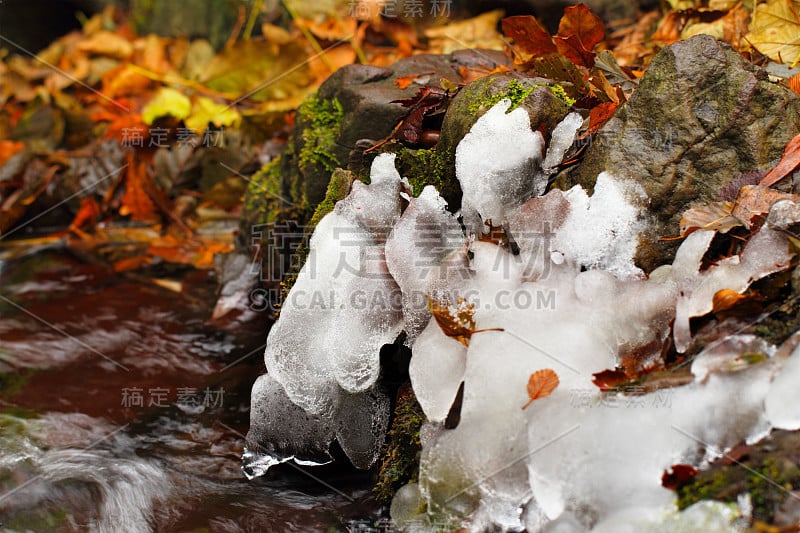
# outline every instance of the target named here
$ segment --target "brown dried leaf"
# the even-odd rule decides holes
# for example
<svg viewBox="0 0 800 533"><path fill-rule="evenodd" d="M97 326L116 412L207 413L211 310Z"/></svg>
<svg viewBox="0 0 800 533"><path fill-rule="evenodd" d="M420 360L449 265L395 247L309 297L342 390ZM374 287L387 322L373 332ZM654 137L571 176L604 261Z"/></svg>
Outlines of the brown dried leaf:
<svg viewBox="0 0 800 533"><path fill-rule="evenodd" d="M686 210L683 214L680 223L681 236L685 237L696 230L700 229L717 231L721 233L725 233L735 227L742 225L741 221L732 215L733 206L733 202L716 202L710 204L692 207Z"/></svg>
<svg viewBox="0 0 800 533"><path fill-rule="evenodd" d="M468 346L471 336L475 333L490 331L505 331L501 328L495 328L475 329L475 324L474 315L475 309L473 303L468 303L464 297L459 298L455 306L451 306L444 303L437 302L429 296L428 299L429 303L428 308L439 326L446 335L455 339L465 346Z"/></svg>
<svg viewBox="0 0 800 533"><path fill-rule="evenodd" d="M759 186L748 185L742 187L739 191L731 214L743 223L747 229L750 229L755 221L764 217L769 211L773 204L781 200L789 199L793 201L797 199L797 195L787 194L771 188Z"/></svg>
<svg viewBox="0 0 800 533"><path fill-rule="evenodd" d="M529 400L521 409L525 409L535 400L549 396L559 384L559 378L555 371L551 369L542 369L531 374L527 387L527 391L529 396Z"/></svg>

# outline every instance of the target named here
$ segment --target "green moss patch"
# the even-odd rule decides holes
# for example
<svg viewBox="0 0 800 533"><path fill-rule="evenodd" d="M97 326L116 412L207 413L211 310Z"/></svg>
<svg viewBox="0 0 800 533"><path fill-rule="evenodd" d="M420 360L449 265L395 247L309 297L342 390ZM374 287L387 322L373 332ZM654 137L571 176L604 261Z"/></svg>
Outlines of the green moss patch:
<svg viewBox="0 0 800 533"><path fill-rule="evenodd" d="M410 383L400 389L391 427L388 433L389 445L381 463L378 480L373 490L376 498L382 502L389 502L399 488L418 479L421 447L420 434L420 428L425 420L425 416L411 389Z"/></svg>

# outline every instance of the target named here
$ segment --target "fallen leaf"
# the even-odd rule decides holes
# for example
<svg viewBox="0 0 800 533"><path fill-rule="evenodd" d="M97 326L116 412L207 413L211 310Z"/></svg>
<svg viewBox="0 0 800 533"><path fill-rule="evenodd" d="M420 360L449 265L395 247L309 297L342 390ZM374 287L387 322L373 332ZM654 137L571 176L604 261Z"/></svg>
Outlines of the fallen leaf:
<svg viewBox="0 0 800 533"><path fill-rule="evenodd" d="M788 78L787 82L790 89L797 94L800 94L800 73L797 73Z"/></svg>
<svg viewBox="0 0 800 533"><path fill-rule="evenodd" d="M189 98L179 91L168 87L162 87L142 110L142 118L146 124L151 125L158 118L164 116L172 116L178 119L184 119L188 117L192 110L192 105Z"/></svg>
<svg viewBox="0 0 800 533"><path fill-rule="evenodd" d="M236 126L242 118L237 110L229 105L221 104L215 102L209 98L205 97L198 97L192 106L191 113L184 121L186 126L191 130L201 132L207 129L208 125L211 124L217 127L230 126Z"/></svg>
<svg viewBox="0 0 800 533"><path fill-rule="evenodd" d="M437 323L446 335L455 339L467 347L472 334L480 332L491 331L503 331L503 328L491 328L476 330L474 316L474 304L467 302L465 298L459 298L455 306L451 306L445 303L441 303L428 296L428 308Z"/></svg>
<svg viewBox="0 0 800 533"><path fill-rule="evenodd" d="M670 470L663 473L661 482L663 487L672 490L676 489L690 480L700 472L691 465L681 464L677 464L672 466Z"/></svg>
<svg viewBox="0 0 800 533"><path fill-rule="evenodd" d="M104 30L97 32L87 39L80 42L77 47L81 51L90 54L106 56L121 59L127 59L133 54L134 48L132 44L126 39L115 33Z"/></svg>
<svg viewBox="0 0 800 533"><path fill-rule="evenodd" d="M733 202L716 202L708 204L692 207L686 210L681 217L680 226L681 237L685 237L698 229L718 231L720 233L726 233L737 226L741 226L742 222L731 214L733 209Z"/></svg>
<svg viewBox="0 0 800 533"><path fill-rule="evenodd" d="M149 176L146 165L143 161L136 161L131 157L127 158L128 165L126 169L125 182L125 192L122 199L122 205L119 210L119 213L124 216L130 215L133 220L140 221L154 221L158 219L156 212L156 207L148 193L148 189L156 188Z"/></svg>
<svg viewBox="0 0 800 533"><path fill-rule="evenodd" d="M712 298L712 303L713 307L712 312L717 313L729 310L741 301L747 299L747 296L741 295L737 291L730 289L722 289L717 291Z"/></svg>
<svg viewBox="0 0 800 533"><path fill-rule="evenodd" d="M769 0L765 3L760 3L756 6L750 27L750 33L746 35L746 40L755 47L757 51L769 57L776 62L793 63L800 55L800 1L794 0Z"/></svg>
<svg viewBox="0 0 800 533"><path fill-rule="evenodd" d="M772 169L766 175L759 184L764 187L770 187L794 171L800 164L800 134L797 134L786 146L783 154L778 164Z"/></svg>
<svg viewBox="0 0 800 533"><path fill-rule="evenodd" d="M445 25L425 30L425 35L428 39L429 48L439 53L449 53L453 51L468 48L475 48L491 50L502 50L504 44L501 36L497 30L498 23L505 13L501 10L493 10L469 19L449 23Z"/></svg>
<svg viewBox="0 0 800 533"><path fill-rule="evenodd" d="M592 13L590 9L584 4L566 7L559 24L558 35L553 39L559 52L578 64L591 67L594 63L594 47L603 40L605 31L604 25L601 19Z"/></svg>
<svg viewBox="0 0 800 533"><path fill-rule="evenodd" d="M403 76L399 76L394 82L397 87L401 89L405 89L413 83L424 85L430 81L430 75L434 74L436 73L432 71L419 74L412 74Z"/></svg>
<svg viewBox="0 0 800 533"><path fill-rule="evenodd" d="M743 223L747 229L750 229L755 221L764 217L768 214L771 207L779 201L789 199L787 200L797 201L797 195L788 194L768 187L748 185L740 188L731 214Z"/></svg>
<svg viewBox="0 0 800 533"><path fill-rule="evenodd" d="M9 159L16 154L24 149L25 143L21 141L5 140L0 140L0 167Z"/></svg>
<svg viewBox="0 0 800 533"><path fill-rule="evenodd" d="M623 383L630 381L630 379L626 372L622 369L607 369L593 374L593 384L597 386L602 391L607 391Z"/></svg>
<svg viewBox="0 0 800 533"><path fill-rule="evenodd" d="M501 22L501 27L504 35L514 40L514 47L522 52L531 56L540 55L557 52L556 47L550 34L544 27L535 17L528 15L521 15L504 18Z"/></svg>
<svg viewBox="0 0 800 533"><path fill-rule="evenodd" d="M527 389L529 400L521 409L527 408L533 401L549 396L559 384L559 378L555 371L551 369L542 369L531 374L527 385Z"/></svg>
<svg viewBox="0 0 800 533"><path fill-rule="evenodd" d="M554 39L558 52L570 60L577 65L591 67L594 63L595 56L594 52L586 49L582 45L576 36L563 37L555 36Z"/></svg>
<svg viewBox="0 0 800 533"><path fill-rule="evenodd" d="M619 105L611 101L606 103L602 103L594 107L590 110L589 121L589 132L593 133L601 127L612 117L618 106Z"/></svg>
<svg viewBox="0 0 800 533"><path fill-rule="evenodd" d="M592 13L590 9L584 4L579 4L565 8L564 14L559 23L558 36L563 37L575 36L586 50L590 50L603 40L605 31L604 25L601 19Z"/></svg>
<svg viewBox="0 0 800 533"><path fill-rule="evenodd" d="M92 195L82 198L81 200L79 209L69 227L71 229L81 229L92 226L96 223L97 219L101 212L100 207Z"/></svg>
<svg viewBox="0 0 800 533"><path fill-rule="evenodd" d="M423 131L423 121L426 116L444 110L449 102L450 95L444 90L434 86L421 87L413 98L391 101L411 110L398 124L393 131L389 138L397 139L408 144L414 145L419 142Z"/></svg>
<svg viewBox="0 0 800 533"><path fill-rule="evenodd" d="M201 80L208 88L224 93L233 99L245 97L252 101L281 100L289 98L310 85L313 80L309 72L307 52L301 42L293 41L281 46L269 42L252 39L235 42L232 46L224 49L213 58L205 68Z"/></svg>

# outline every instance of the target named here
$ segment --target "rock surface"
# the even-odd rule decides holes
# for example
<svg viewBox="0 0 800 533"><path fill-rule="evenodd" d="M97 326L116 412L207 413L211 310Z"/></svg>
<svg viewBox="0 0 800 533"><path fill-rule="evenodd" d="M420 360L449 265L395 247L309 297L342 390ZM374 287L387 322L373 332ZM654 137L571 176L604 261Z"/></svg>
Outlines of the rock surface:
<svg viewBox="0 0 800 533"><path fill-rule="evenodd" d="M574 181L590 189L601 171L640 181L650 200L649 208L653 217L650 229L642 236L636 263L647 272L673 257L676 245L658 242L659 238L677 236L680 215L690 203L713 201L722 187L745 171L768 168L776 162L788 141L800 131L800 99L788 90L769 82L766 72L748 62L729 47L703 34L667 47L653 59L635 94L594 137L585 159L573 174Z"/></svg>

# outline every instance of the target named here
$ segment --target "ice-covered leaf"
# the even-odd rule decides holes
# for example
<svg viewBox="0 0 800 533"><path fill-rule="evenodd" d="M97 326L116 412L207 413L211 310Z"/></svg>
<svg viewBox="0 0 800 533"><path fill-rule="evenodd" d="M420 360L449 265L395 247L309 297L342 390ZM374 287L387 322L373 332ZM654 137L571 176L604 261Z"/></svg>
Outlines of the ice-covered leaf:
<svg viewBox="0 0 800 533"><path fill-rule="evenodd" d="M443 304L429 297L429 310L444 333L448 336L454 338L465 346L468 346L470 337L475 329L474 310L474 304L470 304L463 298L459 299L455 306Z"/></svg>
<svg viewBox="0 0 800 533"><path fill-rule="evenodd" d="M800 1L794 0L769 0L765 3L759 3L756 7L750 27L750 32L745 38L761 53L768 56L775 61L786 63L793 63L800 55Z"/></svg>
<svg viewBox="0 0 800 533"><path fill-rule="evenodd" d="M549 396L559 384L559 378L556 372L551 369L542 369L531 374L527 385L527 389L529 400L521 409L525 409L535 400Z"/></svg>

